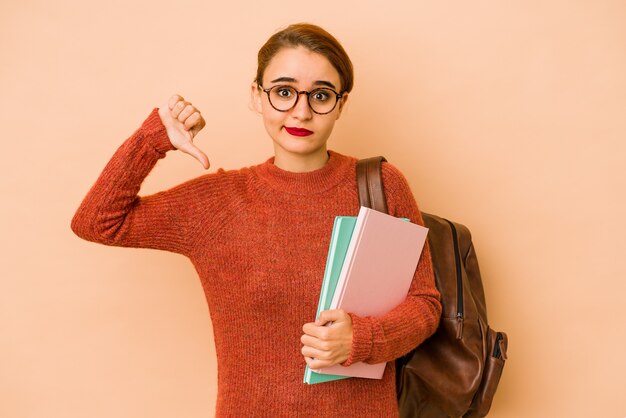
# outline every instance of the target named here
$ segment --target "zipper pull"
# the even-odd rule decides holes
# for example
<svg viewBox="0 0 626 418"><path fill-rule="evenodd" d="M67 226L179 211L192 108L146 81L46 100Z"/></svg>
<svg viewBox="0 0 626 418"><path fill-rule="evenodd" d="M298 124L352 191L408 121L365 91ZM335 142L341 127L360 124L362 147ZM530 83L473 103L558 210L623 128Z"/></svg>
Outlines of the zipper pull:
<svg viewBox="0 0 626 418"><path fill-rule="evenodd" d="M461 313L457 313L456 320L457 318L457 333L456 338L458 339L462 339L463 333L463 329L464 319L462 314Z"/></svg>
<svg viewBox="0 0 626 418"><path fill-rule="evenodd" d="M503 338L498 339L498 343L500 351L500 358L505 361L507 360L506 350L504 349L503 344Z"/></svg>

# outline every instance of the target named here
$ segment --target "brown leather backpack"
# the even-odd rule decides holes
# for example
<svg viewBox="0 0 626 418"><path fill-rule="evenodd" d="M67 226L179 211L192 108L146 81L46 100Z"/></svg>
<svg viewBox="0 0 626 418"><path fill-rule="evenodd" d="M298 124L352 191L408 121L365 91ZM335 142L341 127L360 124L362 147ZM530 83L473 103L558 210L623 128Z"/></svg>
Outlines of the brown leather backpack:
<svg viewBox="0 0 626 418"><path fill-rule="evenodd" d="M433 335L410 353L396 360L396 376L400 417L483 417L487 415L504 367L508 342L506 333L493 331L488 325L484 291L476 255L469 230L463 225L426 213L422 213L425 226L429 228L428 238L437 287L440 292L443 310L439 327ZM357 161L357 178L361 205L387 213L387 206L382 183L381 166L384 156Z"/></svg>

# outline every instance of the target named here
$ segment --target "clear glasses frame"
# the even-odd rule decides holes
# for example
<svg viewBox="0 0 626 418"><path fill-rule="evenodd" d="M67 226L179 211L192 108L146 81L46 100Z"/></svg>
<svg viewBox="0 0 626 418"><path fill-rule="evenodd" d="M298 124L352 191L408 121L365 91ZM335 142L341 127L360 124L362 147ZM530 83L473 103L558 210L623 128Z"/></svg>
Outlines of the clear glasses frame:
<svg viewBox="0 0 626 418"><path fill-rule="evenodd" d="M343 95L330 88L325 87L323 88L319 88L309 91L299 91L292 86L280 85L276 85L269 88L265 88L259 84L259 88L267 94L270 105L276 110L280 112L286 112L292 109L297 105L300 95L305 94L307 97L307 103L310 109L315 113L320 115L324 115L332 112L336 107ZM295 101L291 107L287 109L280 109L275 106L272 102L270 95L270 91L277 88L288 88L292 89L296 92L297 96ZM311 94L314 94L320 91L328 91L332 92L336 96L336 100L333 106L329 111L325 112L319 112L315 110L311 104L310 99Z"/></svg>

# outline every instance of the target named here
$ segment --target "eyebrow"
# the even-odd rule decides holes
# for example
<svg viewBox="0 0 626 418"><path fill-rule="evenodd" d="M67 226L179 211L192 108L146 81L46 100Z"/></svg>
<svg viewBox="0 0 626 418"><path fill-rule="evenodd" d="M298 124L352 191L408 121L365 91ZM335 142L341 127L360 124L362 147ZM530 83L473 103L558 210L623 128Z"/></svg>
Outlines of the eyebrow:
<svg viewBox="0 0 626 418"><path fill-rule="evenodd" d="M334 84L328 81L322 80L318 80L313 83L314 86L322 85L320 86L326 86L336 90L336 88ZM276 79L271 81L271 83L282 82L289 82L293 83L297 82L297 80L293 78L289 77L280 77Z"/></svg>

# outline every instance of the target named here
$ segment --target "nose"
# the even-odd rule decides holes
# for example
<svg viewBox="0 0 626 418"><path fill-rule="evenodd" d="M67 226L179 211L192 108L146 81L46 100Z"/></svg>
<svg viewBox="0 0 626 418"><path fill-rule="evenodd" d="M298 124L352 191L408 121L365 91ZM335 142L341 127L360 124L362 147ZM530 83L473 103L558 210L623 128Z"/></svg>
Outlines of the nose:
<svg viewBox="0 0 626 418"><path fill-rule="evenodd" d="M312 111L309 106L308 100L308 96L306 92L298 92L298 99L296 104L292 110L292 115L297 118L301 120L306 120L312 118Z"/></svg>

